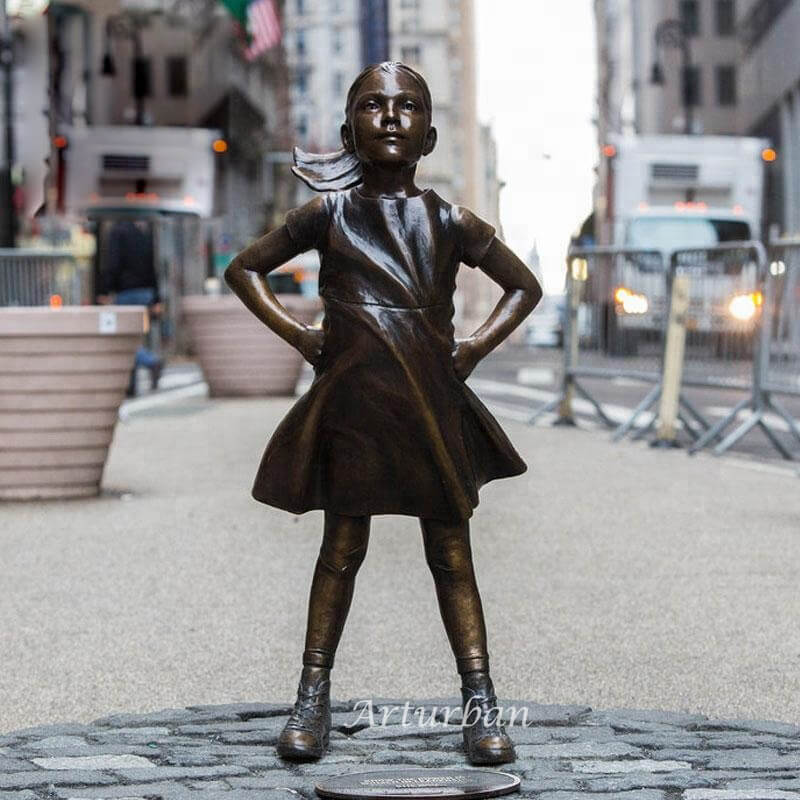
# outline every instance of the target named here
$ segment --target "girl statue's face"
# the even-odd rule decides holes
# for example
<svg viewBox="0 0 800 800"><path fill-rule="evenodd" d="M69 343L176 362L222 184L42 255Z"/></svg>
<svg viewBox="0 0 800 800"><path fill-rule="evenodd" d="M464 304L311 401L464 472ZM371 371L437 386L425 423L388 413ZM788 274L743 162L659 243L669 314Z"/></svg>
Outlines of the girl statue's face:
<svg viewBox="0 0 800 800"><path fill-rule="evenodd" d="M342 141L346 150L355 154L362 163L398 167L411 166L433 150L436 142L436 130L430 125L421 90L415 80L402 72L387 72L378 69L363 81L353 101L349 124L342 125Z"/></svg>

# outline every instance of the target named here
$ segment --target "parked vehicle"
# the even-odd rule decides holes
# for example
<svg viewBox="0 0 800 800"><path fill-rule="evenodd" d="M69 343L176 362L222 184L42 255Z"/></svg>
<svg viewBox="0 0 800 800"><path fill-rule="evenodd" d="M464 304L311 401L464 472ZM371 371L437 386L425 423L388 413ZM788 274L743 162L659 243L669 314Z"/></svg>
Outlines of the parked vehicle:
<svg viewBox="0 0 800 800"><path fill-rule="evenodd" d="M665 323L667 300L663 270L670 269L669 258L673 250L711 248L719 244L759 238L761 229L764 159L769 157L768 140L749 137L719 136L656 136L618 136L610 141L611 160L608 193L612 207L611 244L618 247L647 248L654 255L622 258L606 276L594 276L591 287L593 303L605 316L601 327L611 350L617 345L627 352L635 351L640 340L659 331ZM733 252L723 260L712 264L697 252L681 268L703 281L702 291L694 293L687 322L688 329L711 336L751 334L758 311L756 267L744 252Z"/></svg>

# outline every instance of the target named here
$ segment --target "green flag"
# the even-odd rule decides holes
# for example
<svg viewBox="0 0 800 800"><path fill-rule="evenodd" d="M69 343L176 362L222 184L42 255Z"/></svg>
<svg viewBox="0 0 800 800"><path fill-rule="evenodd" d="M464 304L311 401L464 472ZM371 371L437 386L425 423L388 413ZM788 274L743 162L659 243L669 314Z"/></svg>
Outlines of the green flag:
<svg viewBox="0 0 800 800"><path fill-rule="evenodd" d="M247 10L250 0L220 0L223 6L227 8L236 21L240 23L243 29L246 29L247 25Z"/></svg>

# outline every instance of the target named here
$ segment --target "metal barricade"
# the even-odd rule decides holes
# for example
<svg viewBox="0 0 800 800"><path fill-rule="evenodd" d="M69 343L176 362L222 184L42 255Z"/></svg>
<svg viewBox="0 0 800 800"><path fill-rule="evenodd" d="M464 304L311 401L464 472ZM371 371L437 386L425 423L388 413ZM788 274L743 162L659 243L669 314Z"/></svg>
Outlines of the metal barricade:
<svg viewBox="0 0 800 800"><path fill-rule="evenodd" d="M800 241L780 240L771 244L768 268L762 251L763 264L760 269L758 289L754 297L759 312L756 335L753 342L752 378L748 396L735 406L730 413L710 428L689 451L694 452L717 438L722 439L714 450L715 455L723 453L757 426L780 454L788 460L796 456L775 431L776 422L786 425L790 433L800 442L800 429L797 422L776 398L776 394L800 394L800 297L798 293L798 275L800 271ZM743 415L745 419L723 438L723 433Z"/></svg>
<svg viewBox="0 0 800 800"><path fill-rule="evenodd" d="M654 250L593 247L570 249L567 258L567 309L564 337L564 362L561 389L558 397L534 413L531 422L548 412L557 411L559 424L574 424L572 405L573 395L577 394L590 405L604 425L619 430L631 420L613 419L597 399L590 384L596 380L621 378L651 386L639 405L652 403L653 385L658 385L663 347L663 333L668 311L665 276L666 272L662 254Z"/></svg>
<svg viewBox="0 0 800 800"><path fill-rule="evenodd" d="M770 262L768 272L766 276L770 318L769 345L762 381L764 391L779 394L800 396L800 239L776 241L770 248ZM798 429L792 419L793 431Z"/></svg>
<svg viewBox="0 0 800 800"><path fill-rule="evenodd" d="M25 249L0 249L0 306L80 305L91 302L91 268L77 261L69 251L34 250Z"/></svg>
<svg viewBox="0 0 800 800"><path fill-rule="evenodd" d="M745 418L717 446L713 452L720 454L737 442L757 426L785 459L795 459L800 452L793 452L775 430L779 424L800 443L800 424L775 396L800 396L800 239L779 239L770 243L769 264L761 273L761 292L762 308L751 392L747 398L738 404L724 419L719 421L695 446L692 452L721 434L744 414Z"/></svg>
<svg viewBox="0 0 800 800"><path fill-rule="evenodd" d="M686 277L689 288L689 305L685 320L686 338L683 368L683 386L729 388L749 390L753 379L753 359L756 353L759 328L763 309L763 274L767 256L760 241L724 243L715 247L677 250L671 254L671 272Z"/></svg>
<svg viewBox="0 0 800 800"><path fill-rule="evenodd" d="M570 249L567 266L567 312L561 394L533 415L532 422L546 412L557 411L559 424L573 423L573 395L579 395L614 432L614 441L635 430L636 438L646 435L660 421L655 443L675 445L678 425L694 440L690 453L719 440L714 452L722 453L744 433L722 439L724 430L748 404L760 409L765 401L752 402L752 397L766 387L785 392L800 364L796 271L784 266L785 287L772 287L780 297L790 297L773 329L781 344L764 345L763 326L769 315L765 284L767 258L763 245L757 241L724 243L710 248L680 249L663 254L656 251L602 247ZM619 378L638 381L650 387L630 412L609 414L586 381ZM687 397L684 389L694 387L744 390L748 396L724 419L712 425ZM770 376L781 385L765 383L762 348L772 355ZM800 269L800 240L791 256ZM777 376L779 352L784 373ZM786 447L774 444L786 456ZM792 431L800 437L796 424Z"/></svg>

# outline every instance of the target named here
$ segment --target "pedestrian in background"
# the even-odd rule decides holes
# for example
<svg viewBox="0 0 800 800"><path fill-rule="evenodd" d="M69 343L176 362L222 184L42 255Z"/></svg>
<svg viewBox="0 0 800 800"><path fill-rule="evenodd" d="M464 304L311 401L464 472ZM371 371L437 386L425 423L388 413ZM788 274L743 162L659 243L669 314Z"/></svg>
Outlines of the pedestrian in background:
<svg viewBox="0 0 800 800"><path fill-rule="evenodd" d="M113 224L108 236L104 271L100 272L98 300L101 304L139 305L146 306L151 316L161 315L162 307L155 267L153 236L150 225L145 221L120 220ZM138 348L127 392L127 396L135 396L137 368L144 367L149 370L151 378L151 389L156 390L164 364L163 359L152 350L149 345Z"/></svg>

